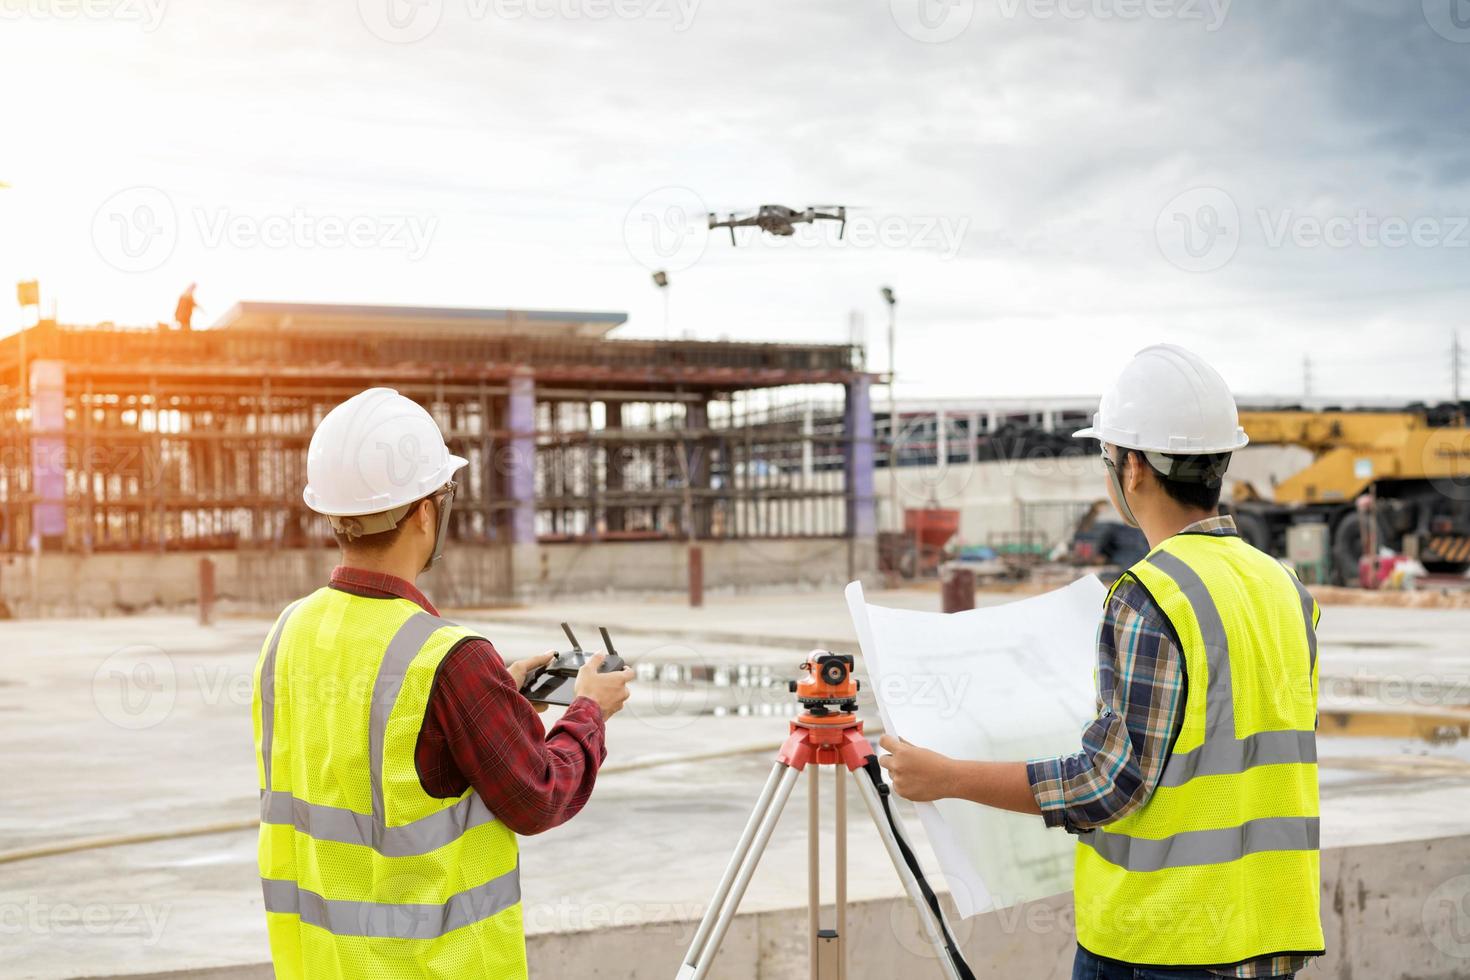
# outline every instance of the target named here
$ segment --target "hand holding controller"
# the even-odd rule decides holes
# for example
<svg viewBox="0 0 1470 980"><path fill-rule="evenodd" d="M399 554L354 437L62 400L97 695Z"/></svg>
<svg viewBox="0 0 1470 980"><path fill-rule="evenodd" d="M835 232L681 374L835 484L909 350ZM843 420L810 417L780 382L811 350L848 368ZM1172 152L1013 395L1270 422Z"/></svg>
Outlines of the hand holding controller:
<svg viewBox="0 0 1470 980"><path fill-rule="evenodd" d="M628 699L627 685L634 673L616 652L606 628L600 629L607 653L590 653L583 650L566 622L561 625L571 644L571 649L558 652L550 663L532 672L520 690L531 701L551 704L568 705L578 696L587 696L597 702L605 719L617 712Z"/></svg>

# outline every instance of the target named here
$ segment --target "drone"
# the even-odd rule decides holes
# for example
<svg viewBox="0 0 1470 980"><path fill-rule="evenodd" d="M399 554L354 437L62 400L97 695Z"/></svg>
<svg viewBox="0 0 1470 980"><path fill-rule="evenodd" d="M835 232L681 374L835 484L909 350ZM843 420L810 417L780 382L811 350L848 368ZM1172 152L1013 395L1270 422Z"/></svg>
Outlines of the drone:
<svg viewBox="0 0 1470 980"><path fill-rule="evenodd" d="M846 208L842 206L809 207L803 211L779 205L761 205L753 214L741 215L734 212L721 219L715 212L708 215L708 225L710 229L725 227L729 229L732 245L738 244L735 235L735 227L754 226L769 234L784 237L794 235L794 225L800 223L812 223L820 219L840 221L838 240L844 236L846 219Z"/></svg>

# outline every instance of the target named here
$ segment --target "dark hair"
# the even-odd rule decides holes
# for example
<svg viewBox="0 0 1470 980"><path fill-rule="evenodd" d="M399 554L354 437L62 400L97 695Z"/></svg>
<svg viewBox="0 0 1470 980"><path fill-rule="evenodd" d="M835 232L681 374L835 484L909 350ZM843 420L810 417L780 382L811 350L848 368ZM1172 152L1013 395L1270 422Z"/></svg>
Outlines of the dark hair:
<svg viewBox="0 0 1470 980"><path fill-rule="evenodd" d="M1173 476L1166 476L1155 469L1141 451L1129 449L1127 453L1138 458L1140 464L1147 467L1170 498L1181 505L1195 510L1214 511L1219 505L1223 483L1221 479L1231 457L1230 452L1204 455L1186 455L1164 454L1167 458L1185 463L1183 469L1177 467Z"/></svg>
<svg viewBox="0 0 1470 980"><path fill-rule="evenodd" d="M380 554L390 548L397 540L410 519L419 509L425 500L422 499L413 503L394 527L384 531L352 537L344 532L333 529L333 534L338 544L344 551L349 550L367 554Z"/></svg>

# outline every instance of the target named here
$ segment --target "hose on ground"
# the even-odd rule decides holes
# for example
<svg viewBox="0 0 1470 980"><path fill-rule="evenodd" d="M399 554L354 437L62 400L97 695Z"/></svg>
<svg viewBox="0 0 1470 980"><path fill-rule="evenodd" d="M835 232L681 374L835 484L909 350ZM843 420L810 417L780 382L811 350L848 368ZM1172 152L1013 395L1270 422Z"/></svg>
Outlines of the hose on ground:
<svg viewBox="0 0 1470 980"><path fill-rule="evenodd" d="M0 851L0 865L38 858L63 855L77 852L192 837L252 830L259 826L259 819L250 819L223 821L155 831L79 838ZM779 750L782 742L756 744L692 754L652 758L602 767L598 775L613 775L682 763L699 762ZM875 729L874 734L881 734L881 729Z"/></svg>

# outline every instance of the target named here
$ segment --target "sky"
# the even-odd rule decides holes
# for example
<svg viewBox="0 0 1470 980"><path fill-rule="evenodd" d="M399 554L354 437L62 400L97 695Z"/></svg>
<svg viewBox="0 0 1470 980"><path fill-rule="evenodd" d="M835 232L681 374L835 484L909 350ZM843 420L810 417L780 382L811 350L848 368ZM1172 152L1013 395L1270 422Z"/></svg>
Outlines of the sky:
<svg viewBox="0 0 1470 980"><path fill-rule="evenodd" d="M63 322L145 324L171 317L177 293L196 280L204 325L241 299L626 311L625 336L868 343L870 368L887 368L885 284L897 292L897 370L902 397L1097 393L1140 346L1178 342L1211 359L1239 393L1345 398L1448 398L1452 331L1470 342L1470 0L310 0L0 0L0 80L8 97L0 146L0 334L27 322L7 283L35 277ZM704 217L769 204L848 206L847 229L817 222L788 239L707 230ZM666 297L650 281L655 268L669 271Z"/></svg>

